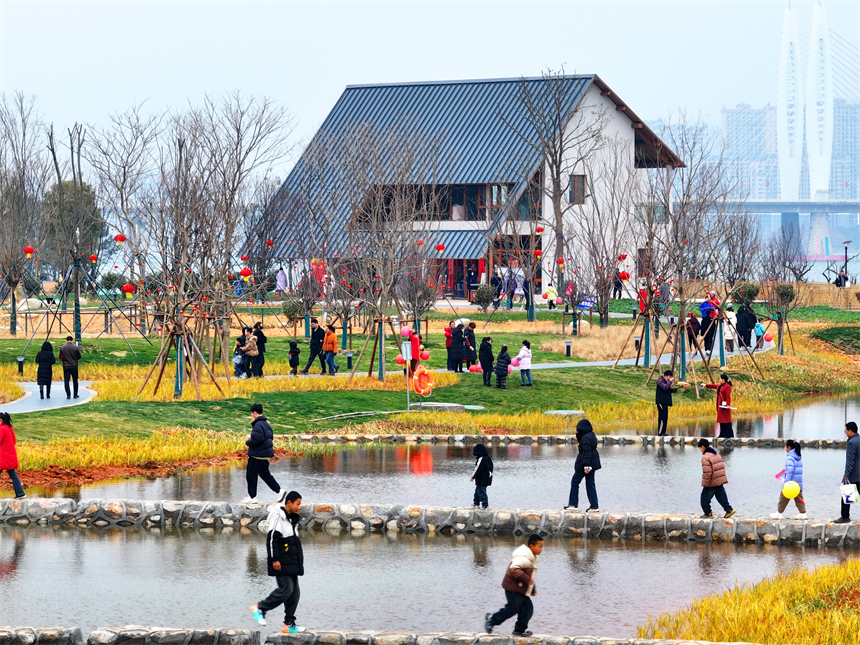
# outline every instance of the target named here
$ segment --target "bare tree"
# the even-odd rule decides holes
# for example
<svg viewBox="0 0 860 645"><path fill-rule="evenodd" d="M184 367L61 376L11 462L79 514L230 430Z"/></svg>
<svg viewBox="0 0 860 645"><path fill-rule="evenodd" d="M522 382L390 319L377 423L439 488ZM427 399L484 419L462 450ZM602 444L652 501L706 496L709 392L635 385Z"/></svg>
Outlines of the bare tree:
<svg viewBox="0 0 860 645"><path fill-rule="evenodd" d="M771 238L764 250L761 274L761 296L765 308L777 326L777 347L779 355L784 355L784 333L787 328L789 315L804 303L806 295L806 277L812 267L812 263L807 258L800 233L795 225L783 226L777 234Z"/></svg>
<svg viewBox="0 0 860 645"><path fill-rule="evenodd" d="M42 216L42 205L48 174L47 160L44 154L43 130L33 97L28 97L20 92L10 96L3 95L0 99L0 272L3 288L0 292L0 301L5 298L4 291L8 293L10 300L10 333L14 335L17 331L17 313L16 290L24 278L28 267L28 259L24 249L29 246L40 247L43 240L40 224Z"/></svg>

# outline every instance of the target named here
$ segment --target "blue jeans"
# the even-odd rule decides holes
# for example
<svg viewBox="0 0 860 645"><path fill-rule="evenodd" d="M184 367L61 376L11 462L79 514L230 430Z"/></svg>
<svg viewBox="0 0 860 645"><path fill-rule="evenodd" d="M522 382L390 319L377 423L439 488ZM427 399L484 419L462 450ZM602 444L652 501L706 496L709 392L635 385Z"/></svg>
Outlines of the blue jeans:
<svg viewBox="0 0 860 645"><path fill-rule="evenodd" d="M245 373L243 363L234 363L234 374L236 378L242 378Z"/></svg>
<svg viewBox="0 0 860 645"><path fill-rule="evenodd" d="M16 498L17 497L22 497L25 495L24 490L19 478L14 468L7 471L12 482Z"/></svg>
<svg viewBox="0 0 860 645"><path fill-rule="evenodd" d="M568 506L578 507L579 503L579 486L581 481L585 478L585 486L590 508L599 508L595 482L595 471L591 470L587 475L584 471L575 471L571 481L571 486Z"/></svg>
<svg viewBox="0 0 860 645"><path fill-rule="evenodd" d="M328 370L330 375L334 376L337 370L338 366L334 363L336 353L332 351L327 351L325 360L328 366Z"/></svg>
<svg viewBox="0 0 860 645"><path fill-rule="evenodd" d="M532 385L531 370L529 369L521 369L520 372L523 385L524 384L528 383L528 385Z"/></svg>
<svg viewBox="0 0 860 645"><path fill-rule="evenodd" d="M488 504L487 486L475 486L475 493L473 499L473 504L476 506L482 506L483 508L487 508Z"/></svg>

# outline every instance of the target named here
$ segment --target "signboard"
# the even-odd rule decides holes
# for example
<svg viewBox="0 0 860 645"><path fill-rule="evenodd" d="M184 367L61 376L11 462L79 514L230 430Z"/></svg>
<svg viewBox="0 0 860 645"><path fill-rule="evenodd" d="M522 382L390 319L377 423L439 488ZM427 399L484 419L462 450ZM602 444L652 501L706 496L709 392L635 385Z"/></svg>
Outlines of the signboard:
<svg viewBox="0 0 860 645"><path fill-rule="evenodd" d="M587 310L592 311L596 305L596 296L591 295L587 295L583 297L583 300L577 305L578 309Z"/></svg>

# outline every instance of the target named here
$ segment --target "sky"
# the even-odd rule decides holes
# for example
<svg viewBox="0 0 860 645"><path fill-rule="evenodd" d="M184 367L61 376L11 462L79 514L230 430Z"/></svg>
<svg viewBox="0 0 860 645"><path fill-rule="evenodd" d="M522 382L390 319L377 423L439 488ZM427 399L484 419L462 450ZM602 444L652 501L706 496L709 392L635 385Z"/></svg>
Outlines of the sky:
<svg viewBox="0 0 860 645"><path fill-rule="evenodd" d="M294 141L298 144L313 134L348 84L534 76L549 68L598 75L643 119L656 119L685 110L718 124L720 108L746 102L758 107L775 102L776 70L783 13L789 2L709 0L658 1L460 2L260 2L164 1L51 2L0 0L0 92L21 91L35 96L43 117L63 130L77 121L98 127L106 124L110 114L140 103L157 111L199 103L206 94L216 96L233 91L269 97L284 105L295 118ZM825 0L829 26L855 48L860 47L860 1ZM810 32L813 3L793 0L801 34Z"/></svg>

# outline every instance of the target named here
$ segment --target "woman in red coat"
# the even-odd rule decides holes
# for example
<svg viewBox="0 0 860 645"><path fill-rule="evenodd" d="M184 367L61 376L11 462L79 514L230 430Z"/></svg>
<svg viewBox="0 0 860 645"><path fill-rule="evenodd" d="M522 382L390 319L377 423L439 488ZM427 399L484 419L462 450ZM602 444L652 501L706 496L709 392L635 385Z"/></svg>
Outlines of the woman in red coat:
<svg viewBox="0 0 860 645"><path fill-rule="evenodd" d="M718 385L712 384L705 384L706 388L716 389L717 393L716 401L717 415L717 421L720 427L719 437L729 438L734 437L732 425L732 402L731 398L732 390L732 384L727 374L724 373L720 375L720 382Z"/></svg>
<svg viewBox="0 0 860 645"><path fill-rule="evenodd" d="M26 497L19 478L15 470L19 464L16 449L16 440L9 413L0 413L0 471L7 470L13 485L16 499Z"/></svg>

